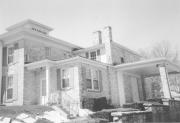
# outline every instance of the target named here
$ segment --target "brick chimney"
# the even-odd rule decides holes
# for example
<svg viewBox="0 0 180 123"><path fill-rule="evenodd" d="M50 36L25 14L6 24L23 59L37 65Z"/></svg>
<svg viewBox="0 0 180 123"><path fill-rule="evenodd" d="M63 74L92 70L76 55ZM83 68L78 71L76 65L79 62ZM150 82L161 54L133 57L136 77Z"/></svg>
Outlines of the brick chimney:
<svg viewBox="0 0 180 123"><path fill-rule="evenodd" d="M98 30L98 31L93 32L93 41L97 44L102 44L102 35L101 31Z"/></svg>
<svg viewBox="0 0 180 123"><path fill-rule="evenodd" d="M103 33L103 41L106 42L112 42L112 28L109 26L108 26L104 28Z"/></svg>
<svg viewBox="0 0 180 123"><path fill-rule="evenodd" d="M111 64L113 63L112 54L112 49L111 45L112 39L112 30L110 26L108 26L104 28L103 31L103 42L105 45L106 60L106 63Z"/></svg>

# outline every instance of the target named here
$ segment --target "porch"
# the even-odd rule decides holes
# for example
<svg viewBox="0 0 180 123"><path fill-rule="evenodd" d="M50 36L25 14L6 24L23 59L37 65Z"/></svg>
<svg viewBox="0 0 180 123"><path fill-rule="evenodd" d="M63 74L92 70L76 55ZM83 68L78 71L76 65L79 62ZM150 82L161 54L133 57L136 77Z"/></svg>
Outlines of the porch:
<svg viewBox="0 0 180 123"><path fill-rule="evenodd" d="M25 70L25 81L24 86L26 91L24 93L25 96L24 99L25 104L27 102L32 104L34 102L33 99L36 103L40 105L54 105L58 107L64 111L62 112L64 112L69 115L73 114L74 115L78 115L79 111L80 104L79 89L79 72L78 64L76 63L71 62L67 63L67 60L60 61L56 61L44 60L43 61L39 61L34 63L28 64L25 65L26 69ZM31 88L28 85L28 83L33 83ZM30 93L29 91L31 91L31 96L29 95ZM30 100L29 102L26 100Z"/></svg>
<svg viewBox="0 0 180 123"><path fill-rule="evenodd" d="M152 94L157 95L158 92L160 96L160 98L163 98L172 99L173 97L170 90L169 78L169 74L179 73L180 69L180 67L164 58L158 58L160 59L145 60L137 62L124 64L116 66L115 66L117 71L119 88L119 93L121 93L120 100L121 105L125 104L127 100L127 94L126 96L127 90L125 90L126 82L127 82L124 76L124 74L128 73L129 74L133 76L135 76L140 79L135 81L131 81L133 88L138 88L135 90L132 89L133 92L131 93L138 93L139 99L137 102L140 101L149 100L147 99L157 98ZM155 83L150 82L154 79L151 78L156 78L153 82ZM157 84L158 85L153 85L153 84ZM159 79L156 79L158 78L159 76ZM154 93L152 92L153 90L154 92Z"/></svg>

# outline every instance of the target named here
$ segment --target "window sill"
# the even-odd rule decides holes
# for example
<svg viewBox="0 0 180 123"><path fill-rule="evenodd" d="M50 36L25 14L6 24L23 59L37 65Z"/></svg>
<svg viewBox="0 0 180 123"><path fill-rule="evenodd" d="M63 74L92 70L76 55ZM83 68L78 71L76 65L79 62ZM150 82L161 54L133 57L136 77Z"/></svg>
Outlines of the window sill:
<svg viewBox="0 0 180 123"><path fill-rule="evenodd" d="M11 63L6 64L9 66L12 66L16 64L13 62Z"/></svg>
<svg viewBox="0 0 180 123"><path fill-rule="evenodd" d="M5 103L12 103L14 100L15 99L6 99Z"/></svg>
<svg viewBox="0 0 180 123"><path fill-rule="evenodd" d="M67 87L66 88L62 88L61 87L62 91L67 91L72 89L72 87Z"/></svg>
<svg viewBox="0 0 180 123"><path fill-rule="evenodd" d="M88 92L100 92L100 90L91 89L87 89Z"/></svg>

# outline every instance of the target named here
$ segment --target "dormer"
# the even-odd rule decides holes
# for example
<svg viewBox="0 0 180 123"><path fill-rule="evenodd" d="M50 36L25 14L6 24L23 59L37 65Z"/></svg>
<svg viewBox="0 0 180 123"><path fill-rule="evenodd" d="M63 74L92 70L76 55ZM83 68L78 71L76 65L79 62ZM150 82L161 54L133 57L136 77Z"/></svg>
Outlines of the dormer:
<svg viewBox="0 0 180 123"><path fill-rule="evenodd" d="M50 31L54 30L52 28L45 25L39 23L35 21L29 19L27 20L26 20L22 22L21 22L9 27L5 30L10 31L11 31L19 29L25 29L23 28L28 29L30 29L28 30L34 31L38 33L45 34L43 35L48 35Z"/></svg>

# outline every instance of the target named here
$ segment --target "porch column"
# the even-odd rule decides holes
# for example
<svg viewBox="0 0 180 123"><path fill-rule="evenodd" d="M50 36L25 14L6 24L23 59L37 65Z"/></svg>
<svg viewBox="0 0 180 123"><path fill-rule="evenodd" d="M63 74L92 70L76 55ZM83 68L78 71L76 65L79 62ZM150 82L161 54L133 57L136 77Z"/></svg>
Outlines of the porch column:
<svg viewBox="0 0 180 123"><path fill-rule="evenodd" d="M117 81L118 87L118 91L119 95L118 93L119 97L119 100L120 106L124 106L122 105L126 103L125 94L124 85L124 81L123 72L119 71L117 73Z"/></svg>
<svg viewBox="0 0 180 123"><path fill-rule="evenodd" d="M1 91L2 87L2 61L3 49L3 45L1 41L0 42L0 105L2 101L1 98L2 95L1 94L2 89Z"/></svg>
<svg viewBox="0 0 180 123"><path fill-rule="evenodd" d="M49 90L50 76L50 66L46 66L46 103L48 103L49 95Z"/></svg>
<svg viewBox="0 0 180 123"><path fill-rule="evenodd" d="M164 64L159 64L158 66L160 74L161 82L162 82L162 86L164 97L165 98L171 99L171 95L169 86L169 82L168 73L166 67L166 65Z"/></svg>

